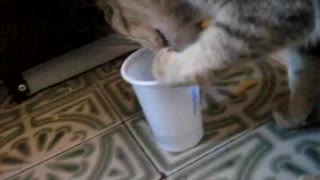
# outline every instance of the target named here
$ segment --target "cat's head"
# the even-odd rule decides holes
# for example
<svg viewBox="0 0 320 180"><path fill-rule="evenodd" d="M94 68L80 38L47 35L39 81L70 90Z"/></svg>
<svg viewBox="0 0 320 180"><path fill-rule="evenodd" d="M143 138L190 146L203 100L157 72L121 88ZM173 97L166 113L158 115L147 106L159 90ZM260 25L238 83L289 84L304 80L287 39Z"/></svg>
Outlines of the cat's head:
<svg viewBox="0 0 320 180"><path fill-rule="evenodd" d="M193 43L198 37L202 31L199 24L204 19L204 15L199 11L183 0L97 0L98 7L104 11L106 21L118 32L128 38L141 44L141 45L150 49L158 49L167 46L180 50Z"/></svg>

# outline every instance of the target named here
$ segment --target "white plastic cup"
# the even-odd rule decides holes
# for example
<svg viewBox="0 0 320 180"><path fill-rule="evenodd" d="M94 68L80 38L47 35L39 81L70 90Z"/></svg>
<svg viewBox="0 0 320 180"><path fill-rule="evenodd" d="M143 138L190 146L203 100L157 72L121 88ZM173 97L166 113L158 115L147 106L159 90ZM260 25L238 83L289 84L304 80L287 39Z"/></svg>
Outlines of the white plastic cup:
<svg viewBox="0 0 320 180"><path fill-rule="evenodd" d="M200 93L199 86L175 87L171 87L161 84L152 77L152 67L154 54L150 51L145 49L141 49L129 56L122 66L121 70L121 74L124 79L131 84L142 108L146 118L151 128L158 146L164 150L171 152L179 152L184 151L198 144L201 140L204 134L201 110Z"/></svg>

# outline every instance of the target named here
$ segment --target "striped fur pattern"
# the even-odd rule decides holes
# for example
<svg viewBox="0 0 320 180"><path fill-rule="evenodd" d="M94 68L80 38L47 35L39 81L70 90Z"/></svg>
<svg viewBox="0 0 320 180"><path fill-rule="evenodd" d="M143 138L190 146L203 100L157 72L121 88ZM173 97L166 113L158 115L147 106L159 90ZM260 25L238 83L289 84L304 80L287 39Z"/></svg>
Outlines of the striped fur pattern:
<svg viewBox="0 0 320 180"><path fill-rule="evenodd" d="M318 100L320 84L319 80L320 74L320 59L316 59L316 55L311 53L306 49L314 47L318 43L320 30L319 0L187 0L203 12L210 15L211 20L210 25L200 36L196 41L183 50L178 52L167 49L162 49L156 56L154 66L154 73L156 78L165 83L173 85L177 84L202 83L210 80L210 72L240 63L244 59L257 59L274 51L280 49L286 49L290 55L288 76L289 78L290 94L289 98L280 101L275 105L274 118L279 126L289 128L293 128L306 125L308 117Z"/></svg>
<svg viewBox="0 0 320 180"><path fill-rule="evenodd" d="M267 55L276 50L285 49L290 55L288 72L290 91L290 96L276 103L274 111L274 118L280 127L293 128L306 125L309 115L319 99L320 78L320 60L315 56L320 54L315 46L319 44L320 24L320 0L97 0L97 4L105 14L105 18L114 29L129 38L148 48L156 50L166 46L170 48L164 48L157 52L154 65L154 75L158 80L171 85L197 83L203 83L209 81L211 72L223 68L240 63L245 59L261 59L258 57ZM202 32L198 25L205 17L211 20L207 29Z"/></svg>
<svg viewBox="0 0 320 180"><path fill-rule="evenodd" d="M97 0L97 5L104 12L106 21L118 32L128 38L141 44L141 45L150 49L158 49L170 45L170 47L177 49L182 49L195 41L198 37L201 30L199 24L203 18L201 11L200 11L189 3L182 0Z"/></svg>

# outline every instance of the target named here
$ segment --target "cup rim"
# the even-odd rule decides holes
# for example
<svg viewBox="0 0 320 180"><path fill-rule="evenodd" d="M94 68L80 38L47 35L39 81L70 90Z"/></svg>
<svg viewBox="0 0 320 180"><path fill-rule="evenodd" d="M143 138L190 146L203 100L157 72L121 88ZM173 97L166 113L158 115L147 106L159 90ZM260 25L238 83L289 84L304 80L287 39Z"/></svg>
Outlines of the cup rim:
<svg viewBox="0 0 320 180"><path fill-rule="evenodd" d="M138 60L137 56L138 56L145 52L149 51L151 52L150 50L143 48L140 49L134 52L130 55L127 58L124 62L121 67L121 75L124 80L133 85L142 86L164 86L159 81L155 80L144 81L133 78L127 74L128 68L134 61Z"/></svg>

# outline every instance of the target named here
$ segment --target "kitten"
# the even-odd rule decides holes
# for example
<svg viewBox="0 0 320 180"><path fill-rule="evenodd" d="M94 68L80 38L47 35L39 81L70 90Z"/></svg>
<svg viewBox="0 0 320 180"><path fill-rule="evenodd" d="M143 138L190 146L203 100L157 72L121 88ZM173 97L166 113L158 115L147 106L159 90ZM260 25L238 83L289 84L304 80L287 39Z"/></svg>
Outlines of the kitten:
<svg viewBox="0 0 320 180"><path fill-rule="evenodd" d="M277 124L283 127L290 128L298 127L305 124L306 120L319 98L320 59L316 59L315 54L309 52L307 47L312 47L319 41L320 25L320 0L189 0L193 5L201 9L202 12L209 15L211 19L210 25L195 42L183 50L178 52L167 49L163 49L156 55L154 67L154 73L157 79L165 83L173 85L176 84L199 83L209 81L209 76L211 71L227 67L240 62L244 59L257 59L278 49L287 49L290 54L288 75L289 79L290 97L286 100L282 100L276 107L274 111L274 116Z"/></svg>
<svg viewBox="0 0 320 180"><path fill-rule="evenodd" d="M167 46L172 47L159 51L155 58L154 71L155 77L162 82L173 85L177 84L202 83L210 80L210 71L221 69L240 62L244 59L257 59L276 50L285 48L290 54L289 69L288 74L289 78L290 98L282 101L275 107L274 116L278 125L289 128L297 127L303 125L318 99L320 83L317 75L320 70L320 61L315 58L318 49L309 48L318 43L320 28L319 0L194 0L102 0L98 0L98 4L105 13L105 19L120 33L150 49L157 49ZM203 18L208 16L211 20L211 25L202 33L198 36L201 31L197 25ZM173 48L180 51L172 51Z"/></svg>
<svg viewBox="0 0 320 180"><path fill-rule="evenodd" d="M191 6L188 2L181 0L97 0L97 5L105 13L105 19L116 31L130 39L139 43L144 47L155 50L168 46L175 49L182 49L196 40L201 32L201 29L199 25L204 18L204 15L195 6Z"/></svg>

